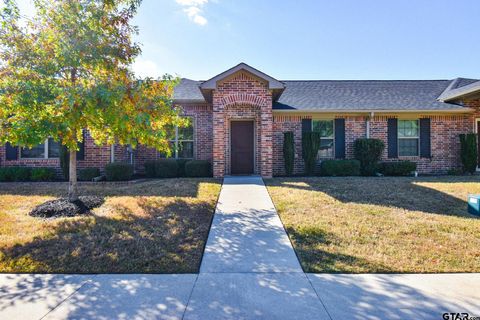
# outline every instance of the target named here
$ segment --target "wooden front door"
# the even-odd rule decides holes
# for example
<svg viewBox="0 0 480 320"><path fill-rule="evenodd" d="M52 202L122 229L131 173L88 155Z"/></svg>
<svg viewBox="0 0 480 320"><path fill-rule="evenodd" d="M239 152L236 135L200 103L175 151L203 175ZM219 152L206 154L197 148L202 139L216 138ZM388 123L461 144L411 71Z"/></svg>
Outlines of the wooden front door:
<svg viewBox="0 0 480 320"><path fill-rule="evenodd" d="M231 174L254 174L254 125L253 121L232 121L231 124Z"/></svg>

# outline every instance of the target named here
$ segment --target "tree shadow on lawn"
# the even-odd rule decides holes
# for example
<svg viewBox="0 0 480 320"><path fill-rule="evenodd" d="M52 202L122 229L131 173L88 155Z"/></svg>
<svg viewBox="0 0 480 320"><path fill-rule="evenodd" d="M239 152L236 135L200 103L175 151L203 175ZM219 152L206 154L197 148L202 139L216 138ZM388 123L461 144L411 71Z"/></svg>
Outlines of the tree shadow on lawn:
<svg viewBox="0 0 480 320"><path fill-rule="evenodd" d="M172 200L141 198L137 202L143 213L134 213L126 206L116 203L113 208L115 214L111 216L94 215L72 218L64 218L52 231L34 239L28 243L0 249L0 266L4 265L2 272L92 273L187 273L198 272L200 262L214 210L214 202L194 201L189 202L179 199Z"/></svg>
<svg viewBox="0 0 480 320"><path fill-rule="evenodd" d="M328 232L318 227L306 228L299 228L287 227L286 229L295 246L296 253L299 255L302 266L305 272L310 273L320 272L325 273L357 273L361 272L376 273L390 273L394 271L384 264L374 263L366 259L345 254L338 252L329 252L322 249L321 246L328 246L333 243L337 243L341 242L334 233Z"/></svg>
<svg viewBox="0 0 480 320"><path fill-rule="evenodd" d="M89 182L80 182L78 186L80 195L117 196L150 196L173 197L198 197L201 185L206 183L221 184L221 180L210 178L173 178L171 179L153 179L135 183L123 182L99 182L95 183ZM30 195L43 196L63 197L67 195L68 189L68 182L4 182L0 184L0 195L17 195L32 196Z"/></svg>
<svg viewBox="0 0 480 320"><path fill-rule="evenodd" d="M478 219L478 217L467 213L467 199L460 199L447 193L428 187L417 184L415 183L447 183L478 182L472 179L459 179L465 177L460 177L456 179L437 177L416 178L402 177L318 177L314 178L284 178L274 179L268 182L268 185L272 187L283 187L323 193L334 198L343 203L348 203L369 204L388 207L396 207L411 211L420 211L428 213L437 214L459 216L463 218L474 219Z"/></svg>

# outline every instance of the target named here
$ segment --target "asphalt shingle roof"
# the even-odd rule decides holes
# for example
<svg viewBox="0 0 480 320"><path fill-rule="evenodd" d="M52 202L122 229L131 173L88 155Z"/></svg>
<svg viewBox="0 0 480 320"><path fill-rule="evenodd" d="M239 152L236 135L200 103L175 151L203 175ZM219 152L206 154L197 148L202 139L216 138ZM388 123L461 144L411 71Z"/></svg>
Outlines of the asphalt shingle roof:
<svg viewBox="0 0 480 320"><path fill-rule="evenodd" d="M175 87L174 92L174 100L181 100L204 101L204 98L198 86L203 82L202 81L198 81L182 78L179 84Z"/></svg>
<svg viewBox="0 0 480 320"><path fill-rule="evenodd" d="M272 105L274 110L324 111L333 110L337 111L388 110L431 110L438 111L459 109L463 107L455 104L442 102L436 100L450 84L452 80L318 80L311 80L307 81L281 81L287 86L277 102ZM174 96L175 100L205 101L198 86L203 82L186 79L182 79L181 83L176 87ZM472 79L463 79L459 85L463 86L476 81Z"/></svg>

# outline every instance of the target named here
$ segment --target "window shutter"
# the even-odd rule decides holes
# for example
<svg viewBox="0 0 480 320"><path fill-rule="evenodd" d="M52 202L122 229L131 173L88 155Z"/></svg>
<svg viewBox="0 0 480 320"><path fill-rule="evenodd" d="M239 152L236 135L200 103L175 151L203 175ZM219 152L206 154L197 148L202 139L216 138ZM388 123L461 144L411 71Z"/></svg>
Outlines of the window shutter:
<svg viewBox="0 0 480 320"><path fill-rule="evenodd" d="M312 120L310 119L302 119L302 133L307 132L311 132L312 130Z"/></svg>
<svg viewBox="0 0 480 320"><path fill-rule="evenodd" d="M6 149L6 160L17 160L18 158L18 148L17 146L13 146L9 143L6 143L5 147Z"/></svg>
<svg viewBox="0 0 480 320"><path fill-rule="evenodd" d="M341 159L345 158L345 119L341 118L337 119L335 119L335 125L334 123L335 129L334 138L335 154L335 158L337 159Z"/></svg>
<svg viewBox="0 0 480 320"><path fill-rule="evenodd" d="M430 118L424 118L420 119L420 156L426 158L431 158L431 135L430 122Z"/></svg>
<svg viewBox="0 0 480 320"><path fill-rule="evenodd" d="M390 118L392 119L388 119L387 139L388 145L388 158L398 158L398 122L396 118Z"/></svg>
<svg viewBox="0 0 480 320"><path fill-rule="evenodd" d="M76 154L76 159L79 160L84 160L85 158L85 132L83 129L82 134L83 137L82 142L78 142L78 146L79 148Z"/></svg>

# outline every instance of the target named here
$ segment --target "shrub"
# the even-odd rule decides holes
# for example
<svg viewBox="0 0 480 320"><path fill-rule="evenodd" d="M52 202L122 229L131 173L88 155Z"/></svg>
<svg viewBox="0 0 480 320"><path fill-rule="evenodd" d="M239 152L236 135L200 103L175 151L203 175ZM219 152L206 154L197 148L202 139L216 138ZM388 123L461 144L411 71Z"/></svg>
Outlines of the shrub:
<svg viewBox="0 0 480 320"><path fill-rule="evenodd" d="M185 175L185 164L190 161L192 160L190 159L177 159L177 176L180 177L184 177Z"/></svg>
<svg viewBox="0 0 480 320"><path fill-rule="evenodd" d="M34 181L49 181L54 180L56 176L56 172L54 168L51 168L41 167L39 168L32 168L31 175L31 180Z"/></svg>
<svg viewBox="0 0 480 320"><path fill-rule="evenodd" d="M461 148L460 155L463 167L464 172L467 172L472 174L476 171L477 165L477 159L478 155L477 150L477 141L476 134L471 133L467 134L461 134L460 136Z"/></svg>
<svg viewBox="0 0 480 320"><path fill-rule="evenodd" d="M304 160L305 166L305 175L312 175L315 173L316 163L316 159L320 145L320 134L317 132L304 132L302 135L302 156Z"/></svg>
<svg viewBox="0 0 480 320"><path fill-rule="evenodd" d="M145 169L145 175L150 178L154 178L155 176L155 161L153 160L149 160L151 161L146 161L144 165Z"/></svg>
<svg viewBox="0 0 480 320"><path fill-rule="evenodd" d="M449 170L448 168L447 175L461 175L463 174L463 170L458 168L450 168Z"/></svg>
<svg viewBox="0 0 480 320"><path fill-rule="evenodd" d="M82 181L91 181L96 177L100 176L100 172L99 168L85 168L79 170L78 179Z"/></svg>
<svg viewBox="0 0 480 320"><path fill-rule="evenodd" d="M287 131L289 132L284 132L283 151L284 162L285 170L286 175L292 175L294 167L295 148L294 143L294 133L291 131Z"/></svg>
<svg viewBox="0 0 480 320"><path fill-rule="evenodd" d="M357 160L323 160L320 165L321 175L326 176L356 176L360 175L360 162Z"/></svg>
<svg viewBox="0 0 480 320"><path fill-rule="evenodd" d="M404 176L409 175L416 170L416 164L415 162L407 161L397 161L395 162L386 162L380 163L379 167L379 171L383 174L387 176Z"/></svg>
<svg viewBox="0 0 480 320"><path fill-rule="evenodd" d="M13 178L11 172L10 167L4 167L0 168L0 182L6 182L13 181Z"/></svg>
<svg viewBox="0 0 480 320"><path fill-rule="evenodd" d="M375 174L378 168L378 163L385 147L383 141L377 139L365 138L355 140L354 145L354 151L355 159L360 160L361 174L365 176L370 176Z"/></svg>
<svg viewBox="0 0 480 320"><path fill-rule="evenodd" d="M174 159L160 159L155 161L155 177L162 178L173 178L178 176L178 164L176 160Z"/></svg>
<svg viewBox="0 0 480 320"><path fill-rule="evenodd" d="M132 178L134 169L132 165L127 163L110 163L105 166L105 171L106 179L110 181L116 181L129 180Z"/></svg>
<svg viewBox="0 0 480 320"><path fill-rule="evenodd" d="M201 160L190 160L192 161L188 161L185 165L185 175L188 177L207 177L211 176L211 165L209 161Z"/></svg>
<svg viewBox="0 0 480 320"><path fill-rule="evenodd" d="M0 181L6 182L7 181L29 181L31 178L31 168L25 167L3 167L5 168L0 168Z"/></svg>

